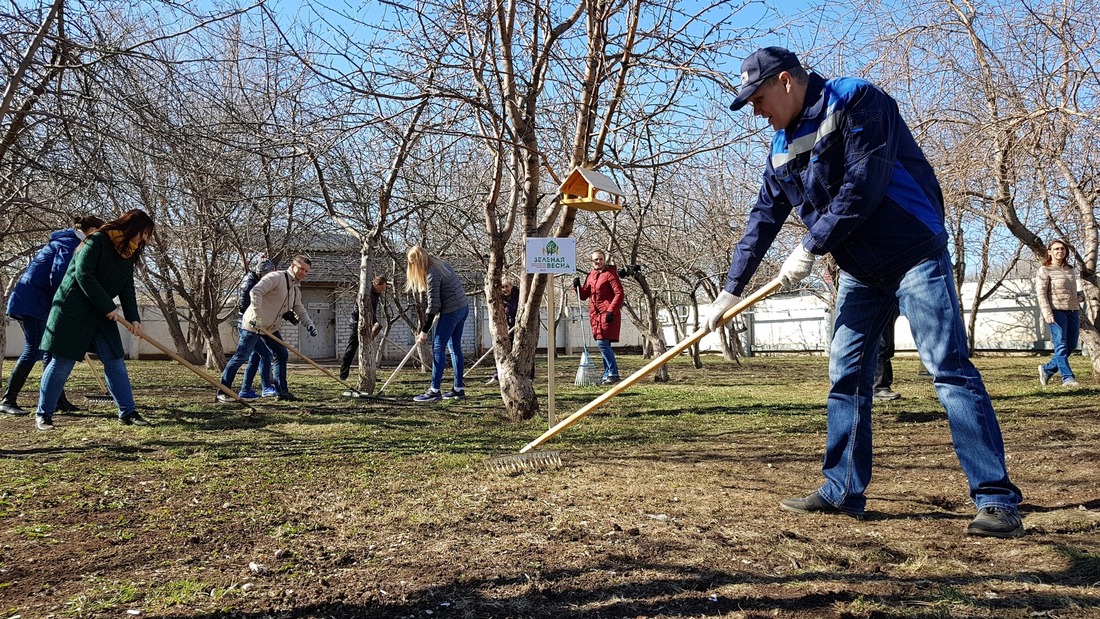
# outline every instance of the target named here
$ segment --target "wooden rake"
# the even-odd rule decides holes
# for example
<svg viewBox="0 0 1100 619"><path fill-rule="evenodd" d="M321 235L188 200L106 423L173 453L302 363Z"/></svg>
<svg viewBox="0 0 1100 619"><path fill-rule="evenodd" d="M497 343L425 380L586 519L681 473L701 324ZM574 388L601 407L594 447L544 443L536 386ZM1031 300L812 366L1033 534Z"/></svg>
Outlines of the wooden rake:
<svg viewBox="0 0 1100 619"><path fill-rule="evenodd" d="M493 459L486 463L489 468L506 473L519 472L561 465L560 455L557 451L545 452L531 452L535 448L549 440L601 407L628 388L669 361L682 353L710 332L706 327L697 330L682 341L568 417L559 422L536 439L522 448L518 455L506 456ZM725 312L719 323L720 327L750 307L781 289L783 284L781 280L775 279Z"/></svg>
<svg viewBox="0 0 1100 619"><path fill-rule="evenodd" d="M328 369L322 366L296 348L277 336L270 330L264 328L263 333L274 341L285 347L291 352L342 385L348 390L345 394L349 397L376 399L384 399L362 393L351 385L334 374Z"/></svg>
<svg viewBox="0 0 1100 619"><path fill-rule="evenodd" d="M85 394L84 396L87 401L91 403L102 403L113 402L113 398L106 386L104 379L89 357L85 355L84 360L92 375L99 386L102 392L101 394Z"/></svg>
<svg viewBox="0 0 1100 619"><path fill-rule="evenodd" d="M185 367L207 382L246 407L250 411L247 415L257 412L253 406L241 398L238 394L221 383L219 379L214 378L150 336L143 331L140 337L171 358L181 365ZM132 329L133 325L128 321L120 316L117 321L128 329Z"/></svg>

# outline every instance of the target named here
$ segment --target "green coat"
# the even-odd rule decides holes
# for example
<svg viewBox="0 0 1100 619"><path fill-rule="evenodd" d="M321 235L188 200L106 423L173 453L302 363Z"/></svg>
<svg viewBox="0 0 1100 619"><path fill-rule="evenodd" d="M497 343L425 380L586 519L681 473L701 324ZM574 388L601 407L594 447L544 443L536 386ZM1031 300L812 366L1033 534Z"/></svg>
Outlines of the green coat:
<svg viewBox="0 0 1100 619"><path fill-rule="evenodd" d="M106 233L98 232L89 236L77 251L53 300L41 348L55 355L69 359L82 360L87 352L96 352L105 359L120 359L125 356L118 324L105 317L117 308L113 298L119 297L125 318L131 322L140 321L135 293L133 272L136 258L123 259ZM96 335L102 335L110 350L96 351L93 344Z"/></svg>

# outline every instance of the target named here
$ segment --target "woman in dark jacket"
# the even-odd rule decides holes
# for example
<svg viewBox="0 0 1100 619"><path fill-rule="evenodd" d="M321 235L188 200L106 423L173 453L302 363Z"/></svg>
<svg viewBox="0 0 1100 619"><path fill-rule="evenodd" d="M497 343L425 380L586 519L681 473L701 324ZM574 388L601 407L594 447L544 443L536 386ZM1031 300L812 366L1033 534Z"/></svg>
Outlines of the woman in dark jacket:
<svg viewBox="0 0 1100 619"><path fill-rule="evenodd" d="M72 259L73 253L81 241L105 224L102 219L90 215L74 219L74 227L52 233L49 242L39 251L14 288L7 305L7 315L19 321L23 330L25 345L22 353L15 363L0 404L0 411L13 415L28 415L27 411L18 406L17 399L35 363L43 357L41 343L50 309L50 305ZM58 404L59 410L66 411L78 410L61 393Z"/></svg>
<svg viewBox="0 0 1100 619"><path fill-rule="evenodd" d="M40 431L53 429L52 417L61 391L76 362L90 352L96 353L102 362L109 391L118 407L119 421L125 425L150 425L137 411L124 361L124 350L116 322L124 317L132 324L130 331L137 336L142 335L134 284L134 268L154 230L154 222L144 211L133 209L105 225L97 232L87 237L78 249L56 295L48 318L42 347L53 356L42 377L35 425ZM112 300L119 297L122 311Z"/></svg>
<svg viewBox="0 0 1100 619"><path fill-rule="evenodd" d="M426 293L427 301L426 316L417 339L420 343L427 341L428 332L434 325L432 378L430 387L425 393L414 398L417 402L433 402L445 399L465 399L463 378L464 362L461 344L465 321L469 311L469 303L460 280L450 265L431 255L420 246L413 246L407 251L406 290L415 293ZM448 348L452 359L453 379L453 389L445 393L440 392Z"/></svg>

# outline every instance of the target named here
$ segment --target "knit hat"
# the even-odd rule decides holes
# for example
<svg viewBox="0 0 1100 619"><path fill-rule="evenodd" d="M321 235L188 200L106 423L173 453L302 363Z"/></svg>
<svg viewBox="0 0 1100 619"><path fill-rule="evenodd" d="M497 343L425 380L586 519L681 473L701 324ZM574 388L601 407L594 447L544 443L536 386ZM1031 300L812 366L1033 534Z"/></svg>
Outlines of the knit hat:
<svg viewBox="0 0 1100 619"><path fill-rule="evenodd" d="M267 258L265 254L259 254L254 260L253 265L256 272L262 274L275 270L276 266L274 262Z"/></svg>

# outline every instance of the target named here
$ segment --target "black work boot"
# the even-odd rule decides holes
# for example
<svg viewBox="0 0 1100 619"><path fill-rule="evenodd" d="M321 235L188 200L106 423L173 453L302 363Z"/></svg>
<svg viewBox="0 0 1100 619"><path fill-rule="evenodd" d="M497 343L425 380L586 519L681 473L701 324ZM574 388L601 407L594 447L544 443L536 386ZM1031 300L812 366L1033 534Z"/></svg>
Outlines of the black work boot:
<svg viewBox="0 0 1100 619"><path fill-rule="evenodd" d="M70 401L68 399L64 391L62 391L57 404L56 409L59 412L69 413L80 412L82 409L77 406Z"/></svg>
<svg viewBox="0 0 1100 619"><path fill-rule="evenodd" d="M0 402L0 410L6 414L22 416L29 414L26 410L20 408L17 403L18 397L25 384L30 373L33 368L34 362L22 361L17 361L13 368L12 373Z"/></svg>

